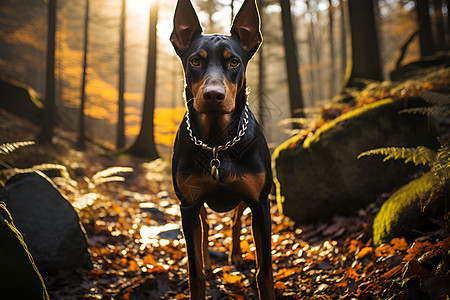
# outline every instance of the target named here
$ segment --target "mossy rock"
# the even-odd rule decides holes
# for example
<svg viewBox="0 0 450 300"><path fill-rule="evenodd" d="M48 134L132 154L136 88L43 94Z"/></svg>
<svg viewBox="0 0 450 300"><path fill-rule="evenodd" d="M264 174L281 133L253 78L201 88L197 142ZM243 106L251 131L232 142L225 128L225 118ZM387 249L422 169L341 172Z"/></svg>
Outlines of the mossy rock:
<svg viewBox="0 0 450 300"><path fill-rule="evenodd" d="M443 188L438 184L439 180L433 172L429 172L410 182L395 192L382 206L373 223L373 242L375 246L391 241L394 237L404 237L410 241L417 237L419 232L426 232L429 225L428 217L438 218L442 218L443 214L444 203ZM425 210L421 209L429 199L430 201Z"/></svg>
<svg viewBox="0 0 450 300"><path fill-rule="evenodd" d="M43 280L25 243L21 234L15 226L12 219L3 202L0 202L0 292L0 298L6 300L11 299L41 299L45 300L49 299Z"/></svg>
<svg viewBox="0 0 450 300"><path fill-rule="evenodd" d="M436 129L425 116L398 113L401 109L422 104L409 101L384 99L346 113L318 129L315 134L303 140L298 136L292 138L277 148L273 155L273 164L278 204L284 214L299 223L308 223L329 219L336 215L348 215L374 201L379 194L390 190L405 183L406 176L418 169L411 164L406 165L400 161L390 161L383 163L383 157L365 157L358 160L356 156L365 151L382 147L413 147L421 145L434 149L438 146Z"/></svg>

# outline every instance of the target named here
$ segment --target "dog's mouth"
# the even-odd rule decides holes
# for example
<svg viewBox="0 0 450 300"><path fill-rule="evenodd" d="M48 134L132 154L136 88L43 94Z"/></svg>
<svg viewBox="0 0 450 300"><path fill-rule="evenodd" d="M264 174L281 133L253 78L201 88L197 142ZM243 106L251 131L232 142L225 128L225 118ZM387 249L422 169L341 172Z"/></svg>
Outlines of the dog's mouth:
<svg viewBox="0 0 450 300"><path fill-rule="evenodd" d="M207 115L212 116L221 115L230 114L231 112L219 110L208 110L210 111L205 111L201 113Z"/></svg>
<svg viewBox="0 0 450 300"><path fill-rule="evenodd" d="M194 108L197 113L206 115L211 116L216 116L230 114L232 113L234 109L234 105L230 101L227 103L220 104L206 103L203 101L198 101L201 103L195 103L194 101Z"/></svg>

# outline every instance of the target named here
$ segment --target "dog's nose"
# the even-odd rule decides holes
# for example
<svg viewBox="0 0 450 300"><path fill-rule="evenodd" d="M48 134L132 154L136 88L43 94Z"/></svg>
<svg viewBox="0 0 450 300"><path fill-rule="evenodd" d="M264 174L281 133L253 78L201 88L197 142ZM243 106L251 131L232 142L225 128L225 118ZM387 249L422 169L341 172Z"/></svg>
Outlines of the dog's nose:
<svg viewBox="0 0 450 300"><path fill-rule="evenodd" d="M205 101L210 102L210 101L221 102L224 100L225 96L225 91L223 87L214 85L216 86L208 86L203 89L203 97Z"/></svg>

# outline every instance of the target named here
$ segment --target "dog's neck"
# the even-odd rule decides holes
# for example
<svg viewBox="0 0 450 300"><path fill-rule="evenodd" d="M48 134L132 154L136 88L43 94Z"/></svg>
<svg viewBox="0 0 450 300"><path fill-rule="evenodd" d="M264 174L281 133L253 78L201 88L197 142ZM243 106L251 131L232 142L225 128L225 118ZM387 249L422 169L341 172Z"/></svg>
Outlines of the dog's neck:
<svg viewBox="0 0 450 300"><path fill-rule="evenodd" d="M245 107L247 94L246 94L245 83L238 94L237 93L235 108L233 112L229 114L200 114L195 111L192 104L188 104L189 114L191 122L191 126L194 134L201 140L212 147L225 144L235 136L238 129L241 117ZM186 88L186 99L194 99L188 88Z"/></svg>

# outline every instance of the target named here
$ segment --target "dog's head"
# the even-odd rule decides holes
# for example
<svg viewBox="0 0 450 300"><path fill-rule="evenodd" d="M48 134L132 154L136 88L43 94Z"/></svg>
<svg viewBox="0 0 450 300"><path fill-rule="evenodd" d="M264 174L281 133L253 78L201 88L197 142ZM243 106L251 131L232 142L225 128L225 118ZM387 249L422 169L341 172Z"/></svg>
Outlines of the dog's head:
<svg viewBox="0 0 450 300"><path fill-rule="evenodd" d="M236 106L236 97L244 87L245 70L248 62L259 47L262 41L260 30L260 19L255 0L245 0L241 8L235 18L229 35L214 34L210 35L203 35L200 23L190 0L178 0L174 18L174 28L170 39L183 64L187 89L193 96L193 107L198 114L229 114L233 112Z"/></svg>

